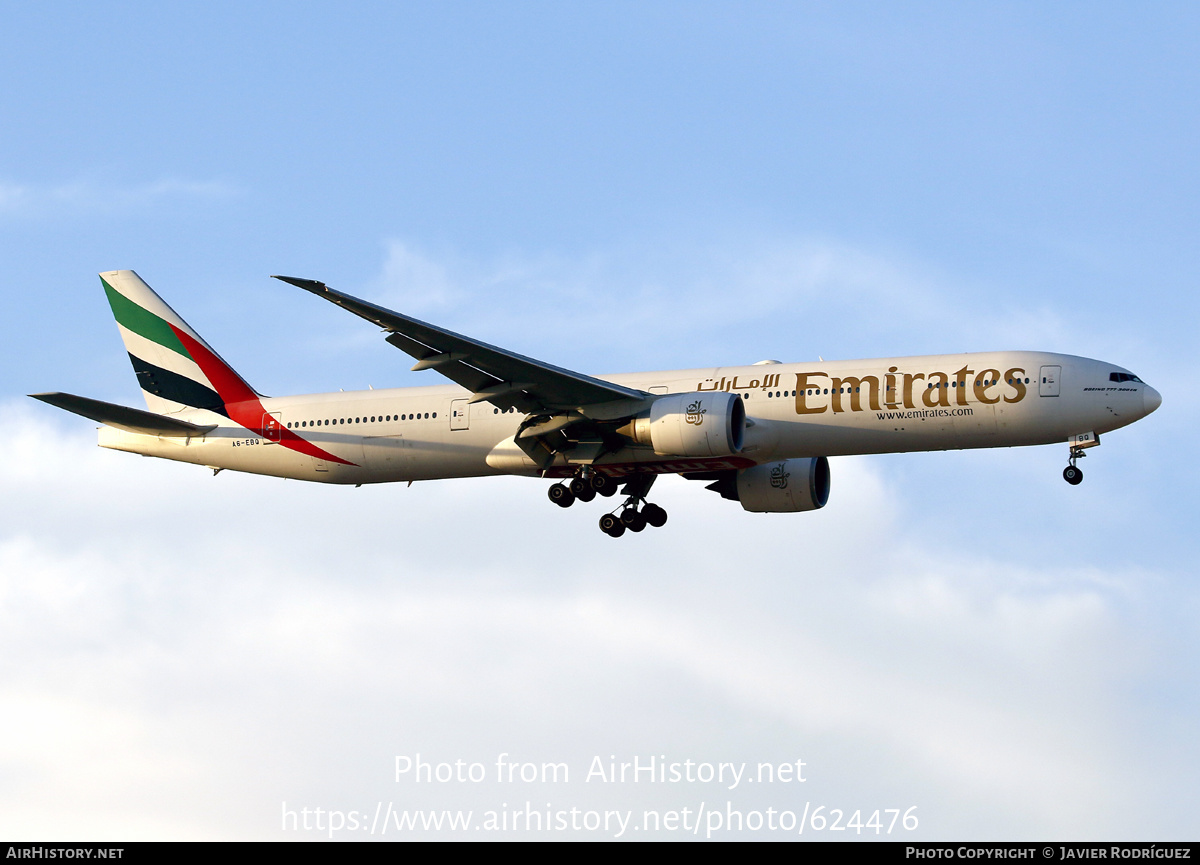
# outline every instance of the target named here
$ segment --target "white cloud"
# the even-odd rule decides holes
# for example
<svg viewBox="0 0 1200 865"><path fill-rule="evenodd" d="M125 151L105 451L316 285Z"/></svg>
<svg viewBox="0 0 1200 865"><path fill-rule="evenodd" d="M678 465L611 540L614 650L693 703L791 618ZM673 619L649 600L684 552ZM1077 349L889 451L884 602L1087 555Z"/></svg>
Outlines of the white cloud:
<svg viewBox="0 0 1200 865"><path fill-rule="evenodd" d="M448 252L436 257L401 239L389 241L381 274L365 292L402 311L437 316L440 324L509 346L515 340L606 352L634 363L678 363L682 349L702 349L708 364L715 348L729 364L777 355L784 361L823 356L884 356L908 351L930 353L1061 344L1064 324L1051 308L1004 300L1020 294L1009 287L963 283L963 279L891 252L877 251L826 238L806 237L748 240L733 237L703 245L661 244L651 238L615 251L595 252L572 257L511 252L489 261L470 260Z"/></svg>
<svg viewBox="0 0 1200 865"><path fill-rule="evenodd" d="M9 406L0 417L0 437L13 469L4 475L0 581L0 826L8 837L279 837L280 802L363 810L380 800L415 807L483 808L525 800L495 785L419 789L390 782L393 755L421 751L428 759L492 761L501 750L533 760L567 760L579 778L593 754L749 761L805 758L810 778L801 798L854 809L918 804L926 837L1098 837L1158 824L1157 804L1187 792L1155 779L1159 753L1138 736L1152 711L1126 701L1159 660L1142 639L1157 621L1127 622L1120 612L1145 576L1101 568L1029 570L953 542L924 547L904 518L904 501L869 460L837 460L833 501L823 512L790 516L749 515L694 484L666 478L654 492L672 515L666 528L613 542L594 528L599 509L553 509L538 482L511 478L343 490L204 470L98 450L88 436L33 419L44 410ZM576 782L527 794L568 806L681 807L715 793L691 788L603 789ZM741 792L735 801L791 808L797 793L765 787Z"/></svg>
<svg viewBox="0 0 1200 865"><path fill-rule="evenodd" d="M387 252L377 287L381 290L384 303L395 304L398 309L415 313L446 307L460 300L462 293L450 277L444 265L414 250L410 244L396 240L387 243Z"/></svg>
<svg viewBox="0 0 1200 865"><path fill-rule="evenodd" d="M221 199L236 194L236 188L221 181L193 181L176 178L164 178L151 182L125 185L87 180L56 184L25 184L0 181L0 216L37 217L67 213L119 212L142 211L162 203L174 200Z"/></svg>

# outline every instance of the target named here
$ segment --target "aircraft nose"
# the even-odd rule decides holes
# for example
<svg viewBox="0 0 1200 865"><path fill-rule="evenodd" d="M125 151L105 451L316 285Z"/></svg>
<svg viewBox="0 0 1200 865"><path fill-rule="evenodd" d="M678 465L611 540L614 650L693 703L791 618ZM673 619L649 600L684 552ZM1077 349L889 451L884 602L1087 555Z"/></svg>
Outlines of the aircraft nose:
<svg viewBox="0 0 1200 865"><path fill-rule="evenodd" d="M1143 394L1145 414L1149 414L1156 410L1162 404L1162 398L1160 393L1152 387L1145 385Z"/></svg>

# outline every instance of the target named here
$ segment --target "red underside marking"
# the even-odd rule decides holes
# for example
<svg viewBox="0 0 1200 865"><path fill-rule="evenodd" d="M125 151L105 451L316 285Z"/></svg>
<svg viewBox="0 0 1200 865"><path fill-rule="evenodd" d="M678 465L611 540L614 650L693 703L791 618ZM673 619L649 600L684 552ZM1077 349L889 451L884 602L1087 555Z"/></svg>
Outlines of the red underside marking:
<svg viewBox="0 0 1200 865"><path fill-rule="evenodd" d="M263 418L267 413L258 396L237 374L197 341L173 325L170 326L220 396L231 419L257 435L268 438L267 431L263 429ZM324 451L284 426L275 431L279 434L278 443L290 449L316 458L350 466L358 465Z"/></svg>
<svg viewBox="0 0 1200 865"><path fill-rule="evenodd" d="M753 460L738 456L727 457L691 458L674 458L660 462L646 462L598 465L593 467L597 472L614 477L622 477L643 472L661 474L744 469L758 464ZM544 476L561 478L572 477L577 469L572 466L556 466L546 471Z"/></svg>

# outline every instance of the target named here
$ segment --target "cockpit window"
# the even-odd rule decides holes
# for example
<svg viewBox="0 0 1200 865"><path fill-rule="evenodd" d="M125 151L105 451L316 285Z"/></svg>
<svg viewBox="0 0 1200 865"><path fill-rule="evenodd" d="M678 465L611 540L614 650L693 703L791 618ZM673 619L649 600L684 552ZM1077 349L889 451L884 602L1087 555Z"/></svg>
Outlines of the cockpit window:
<svg viewBox="0 0 1200 865"><path fill-rule="evenodd" d="M1132 374L1120 372L1111 372L1109 378L1110 381L1119 383L1126 382L1141 382L1140 378Z"/></svg>

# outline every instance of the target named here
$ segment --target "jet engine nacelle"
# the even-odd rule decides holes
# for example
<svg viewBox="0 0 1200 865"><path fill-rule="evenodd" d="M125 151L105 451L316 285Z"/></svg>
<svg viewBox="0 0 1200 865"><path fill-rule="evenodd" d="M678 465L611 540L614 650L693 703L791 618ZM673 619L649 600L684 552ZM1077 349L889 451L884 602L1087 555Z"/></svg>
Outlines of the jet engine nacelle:
<svg viewBox="0 0 1200 865"><path fill-rule="evenodd" d="M744 509L753 512L774 513L795 512L819 509L827 503L830 489L830 473L826 457L789 459L761 464L737 473L737 496Z"/></svg>
<svg viewBox="0 0 1200 865"><path fill-rule="evenodd" d="M697 457L730 456L742 450L746 421L745 409L740 395L722 392L693 392L663 396L652 404L648 414L637 418L621 431L642 445L651 445L657 455Z"/></svg>

